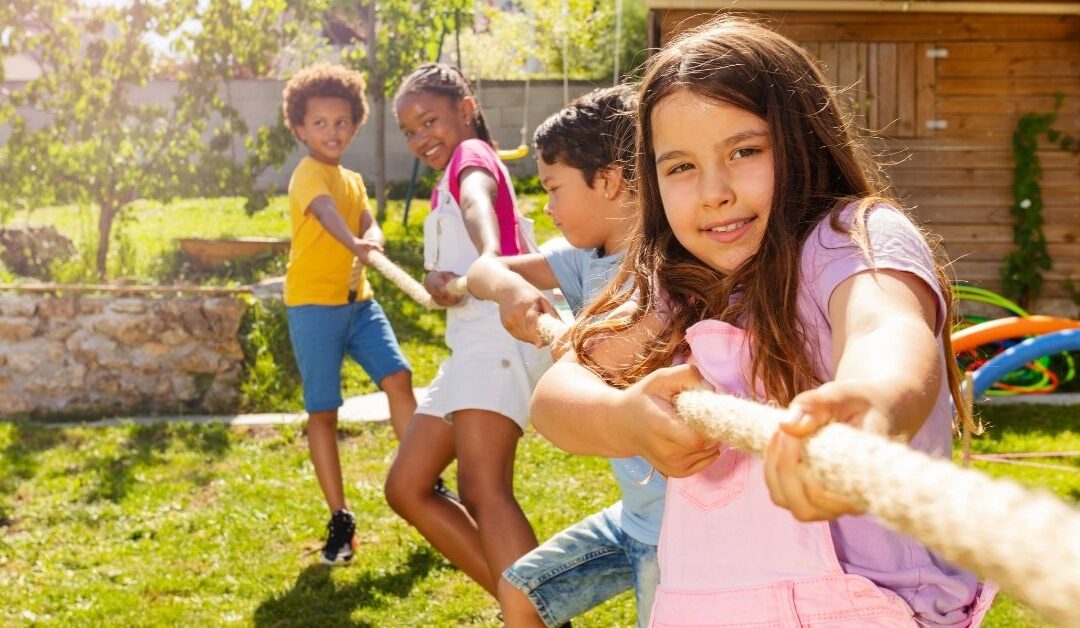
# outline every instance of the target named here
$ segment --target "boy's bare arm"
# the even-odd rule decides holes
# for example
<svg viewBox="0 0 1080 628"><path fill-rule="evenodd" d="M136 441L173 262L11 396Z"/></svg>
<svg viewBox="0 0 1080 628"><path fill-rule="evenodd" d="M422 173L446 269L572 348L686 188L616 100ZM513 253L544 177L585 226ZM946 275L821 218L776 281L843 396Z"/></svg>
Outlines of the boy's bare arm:
<svg viewBox="0 0 1080 628"><path fill-rule="evenodd" d="M349 250L363 262L366 262L367 255L370 250L382 251L382 241L372 241L360 238L351 232L348 226L338 212L332 198L326 194L314 199L307 209L320 223L328 233Z"/></svg>
<svg viewBox="0 0 1080 628"><path fill-rule="evenodd" d="M365 209L361 215L360 233L362 239L385 245L385 236L377 222L374 218L369 210Z"/></svg>

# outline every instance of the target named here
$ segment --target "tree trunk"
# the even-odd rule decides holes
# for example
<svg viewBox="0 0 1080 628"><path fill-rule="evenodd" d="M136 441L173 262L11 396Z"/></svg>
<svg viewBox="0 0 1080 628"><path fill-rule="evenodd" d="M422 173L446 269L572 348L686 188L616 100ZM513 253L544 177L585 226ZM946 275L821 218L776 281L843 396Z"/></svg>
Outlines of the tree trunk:
<svg viewBox="0 0 1080 628"><path fill-rule="evenodd" d="M366 19L369 69L368 82L369 91L373 95L376 122L375 159L376 220L381 223L385 220L387 208L386 179L386 97L384 91L384 77L378 62L377 29L377 14L374 3L367 6L370 10Z"/></svg>
<svg viewBox="0 0 1080 628"><path fill-rule="evenodd" d="M96 259L96 265L99 278L102 282L107 281L107 258L111 237L111 230L114 220L119 208L112 204L104 203L100 206L99 225L99 238Z"/></svg>
<svg viewBox="0 0 1080 628"><path fill-rule="evenodd" d="M386 158L386 98L381 86L375 93L376 131L376 178L377 218L380 223L386 220L387 203Z"/></svg>

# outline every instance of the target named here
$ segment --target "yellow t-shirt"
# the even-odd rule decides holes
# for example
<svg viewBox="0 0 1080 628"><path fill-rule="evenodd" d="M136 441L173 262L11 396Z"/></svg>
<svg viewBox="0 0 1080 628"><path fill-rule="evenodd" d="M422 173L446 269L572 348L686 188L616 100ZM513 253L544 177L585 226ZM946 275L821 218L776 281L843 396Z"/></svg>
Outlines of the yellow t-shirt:
<svg viewBox="0 0 1080 628"><path fill-rule="evenodd" d="M364 272L351 273L355 258L352 252L334 238L308 209L314 198L329 194L351 232L359 235L361 217L368 208L366 190L360 174L342 167L325 164L309 156L303 158L293 173L289 185L289 199L292 228L292 238L284 291L284 303L290 306L316 304L321 305L342 305L347 303L350 283L354 284L358 300L370 299L373 294Z"/></svg>

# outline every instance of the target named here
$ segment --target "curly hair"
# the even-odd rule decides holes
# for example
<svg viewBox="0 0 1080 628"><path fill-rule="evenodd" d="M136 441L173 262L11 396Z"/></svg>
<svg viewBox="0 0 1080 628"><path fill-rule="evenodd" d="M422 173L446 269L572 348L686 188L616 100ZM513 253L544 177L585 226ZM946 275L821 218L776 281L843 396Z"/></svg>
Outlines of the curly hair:
<svg viewBox="0 0 1080 628"><path fill-rule="evenodd" d="M300 70L287 81L282 93L284 122L290 130L303 125L307 102L311 97L332 98L341 98L350 104L352 122L359 127L366 121L368 110L365 91L366 85L362 74L339 65L321 63Z"/></svg>
<svg viewBox="0 0 1080 628"><path fill-rule="evenodd" d="M541 124L534 133L534 144L539 158L549 165L559 161L582 172L587 184L592 187L596 174L614 166L621 166L624 180L630 181L633 177L634 145L634 117L637 105L637 97L633 88L627 84L612 87L596 89L572 101Z"/></svg>

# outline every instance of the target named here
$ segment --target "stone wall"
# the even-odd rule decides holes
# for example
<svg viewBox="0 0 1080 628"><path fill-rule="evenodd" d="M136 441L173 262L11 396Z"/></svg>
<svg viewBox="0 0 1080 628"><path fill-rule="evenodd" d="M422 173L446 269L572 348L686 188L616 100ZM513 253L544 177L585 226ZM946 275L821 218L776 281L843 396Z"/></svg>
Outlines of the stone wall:
<svg viewBox="0 0 1080 628"><path fill-rule="evenodd" d="M26 294L0 293L0 416L35 415L99 415L103 413L199 413L234 409L239 395L243 356L237 333L246 305L236 296L117 296L63 293Z"/></svg>

